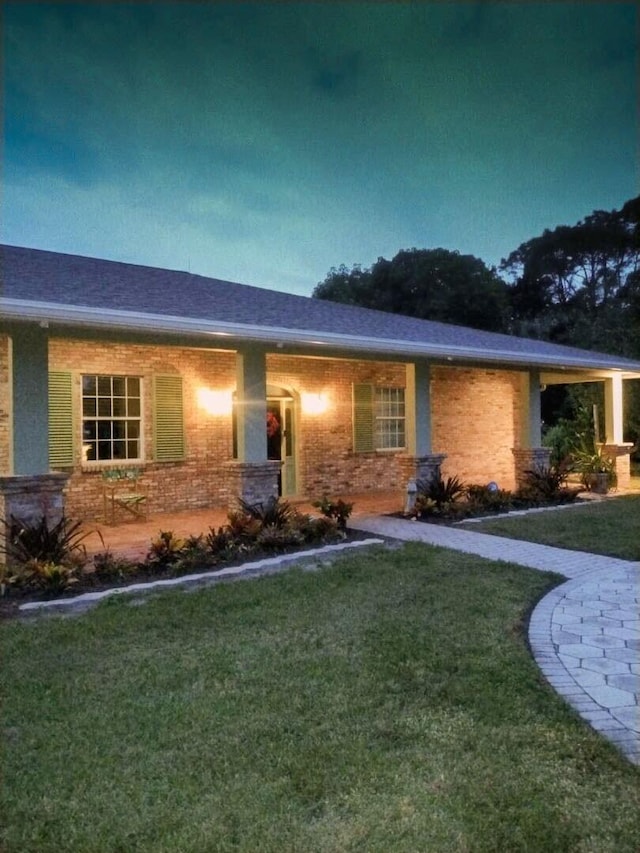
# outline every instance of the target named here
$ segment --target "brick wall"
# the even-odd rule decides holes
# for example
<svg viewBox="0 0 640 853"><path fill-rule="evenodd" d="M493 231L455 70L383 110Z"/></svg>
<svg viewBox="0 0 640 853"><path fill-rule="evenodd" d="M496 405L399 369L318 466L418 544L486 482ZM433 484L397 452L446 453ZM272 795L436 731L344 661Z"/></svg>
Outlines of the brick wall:
<svg viewBox="0 0 640 853"><path fill-rule="evenodd" d="M235 385L235 355L231 353L138 345L74 341L51 339L50 344L50 369L71 370L74 374L77 428L75 434L80 435L81 373L104 373L141 376L143 380L143 409L144 445L147 449L146 457L150 458L153 444L152 423L152 378L154 374L180 374L183 378L185 420L186 460L179 463L144 463L144 481L149 492L148 506L151 513L226 504L229 497L229 474L224 464L232 459L231 415L212 416L198 406L197 388L230 389ZM93 465L81 465L81 448L78 443L76 450L76 463L67 488L66 509L70 517L97 518L102 512L102 481L100 468Z"/></svg>
<svg viewBox="0 0 640 853"><path fill-rule="evenodd" d="M69 370L74 374L76 434L80 435L81 373L140 375L143 381L144 444L150 459L152 446L152 377L160 372L181 374L184 385L186 460L179 463L144 462L144 482L149 490L149 512L228 505L234 497L231 415L212 415L198 406L197 389L232 390L235 386L235 353L181 348L54 339L50 341L50 369ZM403 488L403 452L354 453L352 427L352 384L361 383L404 387L405 366L397 363L336 360L296 357L274 353L267 356L267 382L290 393L299 404L303 393L326 394L329 404L326 413L315 416L297 408L298 493L313 499L321 495ZM514 463L511 448L517 445L520 415L517 374L495 371L435 367L432 371L433 453L447 453L443 474L456 474L468 482L486 482L492 478L505 488L514 487ZM82 449L78 441L75 464L67 487L66 508L70 517L96 518L102 515L102 480L100 467L82 464ZM0 449L4 466L8 457L8 417L6 404L8 381L8 339L0 337Z"/></svg>
<svg viewBox="0 0 640 853"><path fill-rule="evenodd" d="M269 384L300 393L327 394L329 401L328 411L321 415L299 414L298 434L299 486L301 492L312 498L321 496L325 492L337 495L349 492L360 492L384 488L397 489L403 486L399 452L378 452L359 454L353 453L352 408L352 385L360 383L405 387L405 368L403 364L361 361L343 361L270 355L266 358Z"/></svg>
<svg viewBox="0 0 640 853"><path fill-rule="evenodd" d="M521 411L518 374L514 372L437 367L432 369L432 445L434 453L445 453L447 457L442 467L443 477L458 475L465 483L486 483L492 480L497 482L501 488L514 489L515 485L513 448L519 445Z"/></svg>

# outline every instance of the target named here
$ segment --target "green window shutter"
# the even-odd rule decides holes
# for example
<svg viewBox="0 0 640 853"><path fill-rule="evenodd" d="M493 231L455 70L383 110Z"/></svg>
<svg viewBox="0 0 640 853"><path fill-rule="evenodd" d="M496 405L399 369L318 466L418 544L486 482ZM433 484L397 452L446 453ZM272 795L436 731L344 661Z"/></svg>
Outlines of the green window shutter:
<svg viewBox="0 0 640 853"><path fill-rule="evenodd" d="M374 435L373 386L366 384L355 384L353 388L353 420L354 442L354 451L360 453L374 451Z"/></svg>
<svg viewBox="0 0 640 853"><path fill-rule="evenodd" d="M182 377L175 375L155 375L154 380L154 422L153 426L154 442L154 459L159 462L179 461L185 459L184 419Z"/></svg>
<svg viewBox="0 0 640 853"><path fill-rule="evenodd" d="M48 377L48 408L49 430L49 464L52 469L74 465L73 404L73 381L71 372L51 371Z"/></svg>

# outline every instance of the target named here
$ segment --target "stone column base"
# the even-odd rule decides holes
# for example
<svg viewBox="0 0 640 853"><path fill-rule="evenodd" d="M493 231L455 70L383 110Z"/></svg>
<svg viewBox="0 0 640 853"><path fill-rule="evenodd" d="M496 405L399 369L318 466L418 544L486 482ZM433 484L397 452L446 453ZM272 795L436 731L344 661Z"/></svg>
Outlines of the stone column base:
<svg viewBox="0 0 640 853"><path fill-rule="evenodd" d="M430 454L421 456L409 456L401 458L400 463L402 481L406 492L406 498L404 506L404 515L411 515L414 510L416 499L418 482L428 483L440 476L440 468L446 457L446 454Z"/></svg>
<svg viewBox="0 0 640 853"><path fill-rule="evenodd" d="M515 473L516 485L519 488L525 485L527 481L526 471L531 470L538 470L548 467L550 463L551 448L537 447L535 448L513 448L512 452L515 458Z"/></svg>
<svg viewBox="0 0 640 853"><path fill-rule="evenodd" d="M446 454L429 454L421 456L408 456L401 459L400 462L402 478L405 488L411 479L416 482L420 480L428 482L440 475L440 467L446 458Z"/></svg>
<svg viewBox="0 0 640 853"><path fill-rule="evenodd" d="M0 519L10 524L12 516L26 523L38 522L42 517L46 517L50 526L57 524L62 519L64 512L64 498L63 491L70 475L62 473L49 474L0 477ZM0 538L4 547L5 537L4 524L0 523ZM10 555L5 558L10 562Z"/></svg>
<svg viewBox="0 0 640 853"><path fill-rule="evenodd" d="M616 487L620 489L628 489L630 485L630 454L634 447L633 443L626 443L621 445L611 444L605 444L601 446L601 451L602 455L615 461L616 475L617 480Z"/></svg>
<svg viewBox="0 0 640 853"><path fill-rule="evenodd" d="M264 502L270 498L278 496L278 478L281 468L281 463L278 459L261 463L232 462L227 464L229 475L229 492L230 504L235 504L235 499L240 498L249 503Z"/></svg>
<svg viewBox="0 0 640 853"><path fill-rule="evenodd" d="M38 475L8 476L0 477L0 517L8 521L13 516L25 522L34 522L44 516L54 525L60 521L64 513L64 500L63 491L69 478L68 473L50 473Z"/></svg>

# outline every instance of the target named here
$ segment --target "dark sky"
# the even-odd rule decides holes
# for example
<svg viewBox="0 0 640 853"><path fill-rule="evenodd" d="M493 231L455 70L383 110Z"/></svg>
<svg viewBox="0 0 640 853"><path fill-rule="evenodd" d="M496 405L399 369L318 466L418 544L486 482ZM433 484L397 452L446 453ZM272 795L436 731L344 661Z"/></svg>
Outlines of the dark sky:
<svg viewBox="0 0 640 853"><path fill-rule="evenodd" d="M154 3L4 3L4 91L3 242L162 266L307 294L333 265L370 264L403 248L449 248L478 256L491 265L545 228L574 223L595 209L614 209L638 193L638 5L630 2L530 3Z"/></svg>

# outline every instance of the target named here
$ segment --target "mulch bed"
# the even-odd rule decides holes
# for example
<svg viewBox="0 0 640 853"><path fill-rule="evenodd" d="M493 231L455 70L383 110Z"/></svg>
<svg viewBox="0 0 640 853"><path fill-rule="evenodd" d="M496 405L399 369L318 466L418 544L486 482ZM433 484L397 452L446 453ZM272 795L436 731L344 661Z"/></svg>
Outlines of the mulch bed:
<svg viewBox="0 0 640 853"><path fill-rule="evenodd" d="M371 538L371 533L348 529L345 538L331 542L311 544L307 543L301 546L292 546L275 550L257 550L213 565L198 567L191 567L187 570L177 571L174 566L157 566L152 569L140 565L138 570L127 572L125 579L109 581L96 578L91 571L87 571L81 580L63 592L53 593L16 589L0 597L0 619L24 617L19 608L23 603L59 599L72 599L85 593L102 591L118 587L126 587L137 584L207 572L213 577L221 570L259 561L267 558L293 555L329 545L360 541Z"/></svg>

